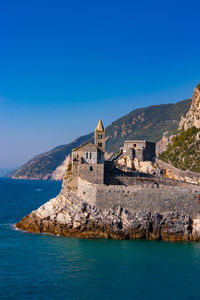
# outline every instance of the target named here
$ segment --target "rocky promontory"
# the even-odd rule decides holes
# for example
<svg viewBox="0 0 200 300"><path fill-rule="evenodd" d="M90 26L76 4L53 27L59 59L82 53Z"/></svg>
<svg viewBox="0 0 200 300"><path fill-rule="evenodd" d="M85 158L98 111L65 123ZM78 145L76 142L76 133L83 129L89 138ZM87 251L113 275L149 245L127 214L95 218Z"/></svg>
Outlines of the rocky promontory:
<svg viewBox="0 0 200 300"><path fill-rule="evenodd" d="M192 98L192 102L190 108L184 117L183 115L181 119L181 120L179 124L179 129L182 129L182 127L185 131L193 127L200 128L200 82L194 90Z"/></svg>
<svg viewBox="0 0 200 300"><path fill-rule="evenodd" d="M155 211L130 211L120 206L113 207L112 209L98 209L79 198L75 187L70 186L68 181L64 180L62 189L59 195L47 202L39 208L26 216L16 224L17 228L28 232L39 233L45 233L55 235L68 236L82 238L97 238L130 239L164 240L167 241L200 241L200 219L192 219L189 214L178 212L173 212L159 213Z"/></svg>

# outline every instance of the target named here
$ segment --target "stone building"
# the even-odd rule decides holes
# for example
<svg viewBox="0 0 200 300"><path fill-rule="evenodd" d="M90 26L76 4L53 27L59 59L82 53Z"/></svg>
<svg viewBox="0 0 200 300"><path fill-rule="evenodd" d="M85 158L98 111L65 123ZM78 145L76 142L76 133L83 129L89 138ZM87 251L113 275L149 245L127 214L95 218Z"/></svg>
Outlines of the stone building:
<svg viewBox="0 0 200 300"><path fill-rule="evenodd" d="M134 158L137 158L139 162L142 161L154 161L156 155L155 144L156 143L145 141L147 140L128 140L124 142L124 147L120 149L122 153L130 157L131 160L134 160Z"/></svg>
<svg viewBox="0 0 200 300"><path fill-rule="evenodd" d="M120 149L120 153L115 160L116 164L125 168L130 169L128 170L138 169L139 165L142 164L147 167L145 164L149 163L150 164L155 161L156 153L156 144L152 142L149 142L145 140L127 140L125 141L124 142L124 146ZM137 167L135 166L138 165Z"/></svg>
<svg viewBox="0 0 200 300"><path fill-rule="evenodd" d="M72 150L72 171L73 175L77 176L90 182L98 184L104 184L104 164L105 142L105 130L101 120L99 120L97 127L95 130L95 143L88 142Z"/></svg>

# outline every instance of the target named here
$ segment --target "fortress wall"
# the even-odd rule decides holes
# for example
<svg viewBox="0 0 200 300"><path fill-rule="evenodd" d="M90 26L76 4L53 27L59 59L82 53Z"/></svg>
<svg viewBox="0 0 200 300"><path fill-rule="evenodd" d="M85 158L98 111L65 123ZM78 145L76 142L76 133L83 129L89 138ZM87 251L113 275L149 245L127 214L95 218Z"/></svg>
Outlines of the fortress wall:
<svg viewBox="0 0 200 300"><path fill-rule="evenodd" d="M150 211L154 211L162 213L171 211L174 212L179 212L188 213L192 217L200 217L200 204L197 203L197 198L200 193L200 186L191 186L190 188L182 186L169 186L157 188L149 186L144 187L140 186L109 186L92 184L82 179L78 179L78 186L79 196L90 204L95 206L100 209L107 209L112 208L119 205L128 210L139 211L143 210Z"/></svg>
<svg viewBox="0 0 200 300"><path fill-rule="evenodd" d="M156 211L162 213L171 211L189 213L193 217L197 217L200 213L200 206L197 202L197 197L200 193L200 187L197 191L196 189L189 190L182 187L164 187L160 188L144 187L126 187L116 186L114 187L104 187L103 189L99 188L96 191L96 206L103 209L107 208L111 208L116 205L119 205L129 210L139 211L143 210L152 211Z"/></svg>
<svg viewBox="0 0 200 300"><path fill-rule="evenodd" d="M89 182L79 177L77 179L78 192L78 196L91 205L96 205L96 186L98 185Z"/></svg>

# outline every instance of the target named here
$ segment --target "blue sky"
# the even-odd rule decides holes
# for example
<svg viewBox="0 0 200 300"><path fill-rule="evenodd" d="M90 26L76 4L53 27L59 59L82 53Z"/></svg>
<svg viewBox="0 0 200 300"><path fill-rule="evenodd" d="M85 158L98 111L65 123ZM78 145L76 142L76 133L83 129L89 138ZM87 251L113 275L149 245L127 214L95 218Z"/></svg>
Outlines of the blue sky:
<svg viewBox="0 0 200 300"><path fill-rule="evenodd" d="M199 1L115 1L75 1L45 0L14 1L0 1L0 168L18 166L30 159L35 155L48 150L60 144L68 143L78 136L91 132L101 117L106 126L116 119L136 108L156 104L174 102L191 97L194 88L200 80L200 26L199 17L200 5Z"/></svg>

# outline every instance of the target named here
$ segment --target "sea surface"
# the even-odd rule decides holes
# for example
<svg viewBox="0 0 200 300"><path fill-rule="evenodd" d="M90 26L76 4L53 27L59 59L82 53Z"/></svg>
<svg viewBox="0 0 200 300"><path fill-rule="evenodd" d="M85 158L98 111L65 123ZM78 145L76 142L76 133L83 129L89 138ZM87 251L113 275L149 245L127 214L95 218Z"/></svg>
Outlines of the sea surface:
<svg viewBox="0 0 200 300"><path fill-rule="evenodd" d="M104 240L87 240L27 233L14 229L14 224L27 214L58 194L61 188L61 182L34 181L22 180L0 179L0 299L123 299L200 299L200 243L193 242L185 243L170 243L158 241L144 241L140 240L126 241Z"/></svg>

